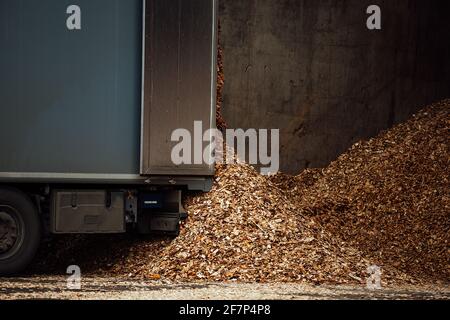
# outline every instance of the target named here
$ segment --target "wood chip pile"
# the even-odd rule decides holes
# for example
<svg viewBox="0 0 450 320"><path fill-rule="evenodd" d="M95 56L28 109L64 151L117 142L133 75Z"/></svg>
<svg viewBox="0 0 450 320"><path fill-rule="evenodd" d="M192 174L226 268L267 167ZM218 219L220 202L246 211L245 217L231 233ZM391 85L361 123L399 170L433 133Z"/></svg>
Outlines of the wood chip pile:
<svg viewBox="0 0 450 320"><path fill-rule="evenodd" d="M392 129L369 141L357 143L346 153L322 172L316 172L314 177L316 181L306 192L300 188L293 187L294 182L303 179L303 175L279 186L284 188L289 196L303 208L302 212L320 223L326 231L341 238L345 243L358 250L366 257L380 265L391 266L416 278L431 280L450 280L450 232L450 155L449 151L450 123L450 101L447 100L427 108L415 116L411 120Z"/></svg>
<svg viewBox="0 0 450 320"><path fill-rule="evenodd" d="M190 216L176 240L132 240L128 238L106 238L73 242L54 258L67 264L67 256L84 269L110 276L187 281L306 282L315 284L332 283L366 283L367 267L373 265L381 266L383 284L438 282L449 283L449 229L450 223L449 164L450 101L445 101L427 108L409 121L394 128L369 141L358 143L327 168L322 170L307 170L296 177L281 174L271 177L263 177L248 165L219 166L213 190L187 199L186 206Z"/></svg>
<svg viewBox="0 0 450 320"><path fill-rule="evenodd" d="M219 22L218 30L219 38L217 57L217 81L216 104L216 125L218 129L223 131L226 130L227 126L222 113L223 97L223 92L225 81L224 70L223 55L223 51L222 46L220 40L221 27Z"/></svg>
<svg viewBox="0 0 450 320"><path fill-rule="evenodd" d="M189 199L186 206L190 216L188 221L180 236L168 245L156 255L144 246L132 252L123 263L119 262L112 270L114 274L130 273L134 276L152 277L157 275L174 280L197 280L220 281L232 280L249 281L306 281L314 283L348 283L362 277L365 272L368 262L363 259L358 251L336 242L320 229L312 219L308 219L301 214L301 210L270 180L260 175L249 165L234 165L232 166L219 166L215 185L212 192Z"/></svg>

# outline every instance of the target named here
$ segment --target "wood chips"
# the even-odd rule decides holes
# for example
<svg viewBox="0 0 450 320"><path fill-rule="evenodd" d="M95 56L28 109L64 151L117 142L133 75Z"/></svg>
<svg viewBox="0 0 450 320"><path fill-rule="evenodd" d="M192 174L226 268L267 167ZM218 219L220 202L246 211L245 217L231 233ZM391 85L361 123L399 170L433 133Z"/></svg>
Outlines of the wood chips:
<svg viewBox="0 0 450 320"><path fill-rule="evenodd" d="M225 81L224 71L223 52L222 46L220 40L221 27L219 22L218 30L219 38L218 42L217 63L217 81L216 104L216 125L218 129L222 131L226 130L227 126L224 118L222 113L223 97L223 92Z"/></svg>
<svg viewBox="0 0 450 320"><path fill-rule="evenodd" d="M181 281L303 282L318 284L354 283L365 284L367 277L367 267L373 265L381 267L383 285L396 284L448 283L449 277L449 164L450 101L444 101L427 108L408 121L369 141L358 143L324 170L307 170L296 177L281 174L271 177L262 177L249 165L218 165L213 191L191 197L186 202L189 218L177 239L171 240L139 239L108 237L94 240L82 240L78 245L71 241L69 252L74 263L81 264L82 270L91 270L95 274ZM54 260L67 262L59 254Z"/></svg>

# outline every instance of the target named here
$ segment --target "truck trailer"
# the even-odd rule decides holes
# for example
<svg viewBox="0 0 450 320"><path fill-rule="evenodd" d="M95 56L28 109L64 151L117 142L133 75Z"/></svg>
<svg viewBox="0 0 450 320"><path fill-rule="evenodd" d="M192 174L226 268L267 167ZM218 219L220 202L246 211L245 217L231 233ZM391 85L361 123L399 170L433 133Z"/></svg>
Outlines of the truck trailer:
<svg viewBox="0 0 450 320"><path fill-rule="evenodd" d="M195 121L201 121L206 129L215 127L217 52L217 0L0 0L0 276L20 273L31 263L44 234L114 234L134 230L141 234L160 233L177 236L181 222L186 216L182 203L182 193L186 191L207 191L211 189L214 173L214 164L174 164L170 157L174 144L170 136L177 129L193 130Z"/></svg>

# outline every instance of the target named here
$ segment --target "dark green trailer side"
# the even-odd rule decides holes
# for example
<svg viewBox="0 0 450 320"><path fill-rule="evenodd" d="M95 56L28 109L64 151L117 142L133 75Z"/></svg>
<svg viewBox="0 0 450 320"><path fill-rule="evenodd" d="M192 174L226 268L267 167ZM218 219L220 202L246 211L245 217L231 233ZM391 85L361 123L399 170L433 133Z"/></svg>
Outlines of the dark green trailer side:
<svg viewBox="0 0 450 320"><path fill-rule="evenodd" d="M0 169L1 173L34 174L137 174L139 170L142 42L142 0L83 0L75 1L47 0L40 1L20 0L0 0L0 139ZM66 13L68 7L76 2L81 9L81 30L68 30L66 23L70 15Z"/></svg>

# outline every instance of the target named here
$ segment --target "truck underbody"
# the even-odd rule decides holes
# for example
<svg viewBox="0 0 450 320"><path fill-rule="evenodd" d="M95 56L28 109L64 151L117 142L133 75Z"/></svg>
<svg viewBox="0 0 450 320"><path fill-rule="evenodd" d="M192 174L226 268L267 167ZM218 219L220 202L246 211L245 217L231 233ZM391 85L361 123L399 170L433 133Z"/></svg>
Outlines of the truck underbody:
<svg viewBox="0 0 450 320"><path fill-rule="evenodd" d="M187 186L166 185L168 186L124 185L111 184L107 185L65 184L10 184L0 186L0 275L11 275L24 270L32 260L42 238L52 234L115 234L129 232L134 232L140 234L156 234L177 237L180 230L180 224L187 216L182 203L183 192L188 191Z"/></svg>

